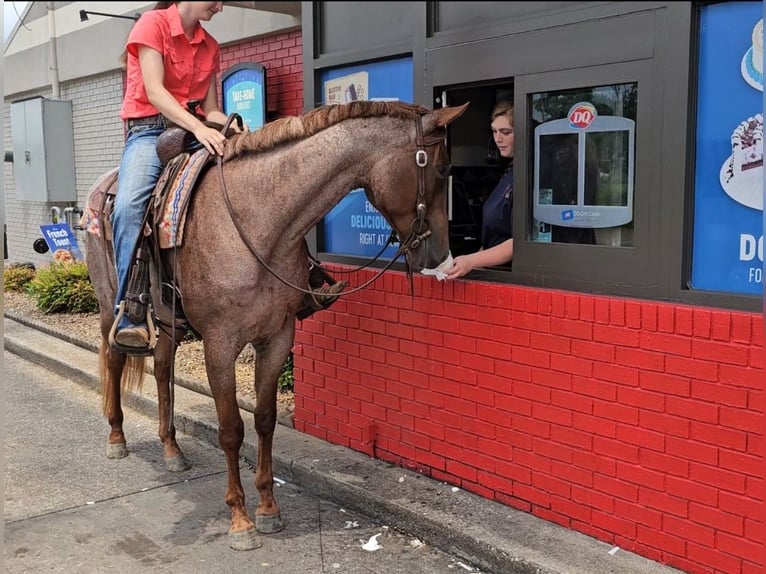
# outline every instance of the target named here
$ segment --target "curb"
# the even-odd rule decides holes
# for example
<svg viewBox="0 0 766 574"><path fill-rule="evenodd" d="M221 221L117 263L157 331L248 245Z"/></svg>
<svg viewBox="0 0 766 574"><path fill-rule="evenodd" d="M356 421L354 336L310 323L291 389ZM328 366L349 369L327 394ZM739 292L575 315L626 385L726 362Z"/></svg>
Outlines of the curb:
<svg viewBox="0 0 766 574"><path fill-rule="evenodd" d="M94 353L99 354L99 346L78 338L41 322L32 320L11 311L4 311L4 317L28 327L57 338ZM174 379L174 384L212 398L212 393L205 382L176 375ZM283 409L277 414L277 422L290 428L294 428L291 413ZM249 399L239 396L237 400L239 408L253 414L255 409L255 404ZM145 367L146 374L153 376L154 372L151 357ZM98 390L98 377L95 390Z"/></svg>

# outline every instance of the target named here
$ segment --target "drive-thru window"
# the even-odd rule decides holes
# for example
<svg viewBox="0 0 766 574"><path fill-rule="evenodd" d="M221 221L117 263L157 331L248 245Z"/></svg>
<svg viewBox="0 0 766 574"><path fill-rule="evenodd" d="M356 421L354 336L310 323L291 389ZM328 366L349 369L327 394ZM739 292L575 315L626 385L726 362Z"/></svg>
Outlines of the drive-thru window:
<svg viewBox="0 0 766 574"><path fill-rule="evenodd" d="M739 572L763 567L748 506L760 504L757 450L763 378L763 215L762 2L742 1L709 3L639 2L512 2L304 3L304 101L316 104L375 98L407 99L431 107L471 103L465 114L450 126L447 141L452 165L448 185L451 251L456 256L479 249L483 202L502 175L490 128L490 113L499 100L511 100L514 109L513 216L514 255L511 264L476 270L452 282L418 277L412 298L405 273L391 272L380 282L298 330L302 348L296 352L296 428L421 472L608 542L621 541L639 553L694 572ZM355 269L378 253L391 228L353 194L317 227L315 245L321 256L360 283L374 273ZM732 535L747 544L726 543Z"/></svg>

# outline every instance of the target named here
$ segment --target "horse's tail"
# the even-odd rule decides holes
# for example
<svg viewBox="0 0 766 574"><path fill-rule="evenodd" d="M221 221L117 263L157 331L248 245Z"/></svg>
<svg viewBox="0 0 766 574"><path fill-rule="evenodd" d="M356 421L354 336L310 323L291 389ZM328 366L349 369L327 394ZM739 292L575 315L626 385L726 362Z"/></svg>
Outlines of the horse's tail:
<svg viewBox="0 0 766 574"><path fill-rule="evenodd" d="M138 392L142 389L145 373L145 356L127 356L124 366L121 372L120 388L121 394L132 392ZM105 416L109 416L114 405L115 398L112 391L113 387L110 383L110 379L108 349L108 341L102 340L99 353L99 365L102 401L102 411Z"/></svg>

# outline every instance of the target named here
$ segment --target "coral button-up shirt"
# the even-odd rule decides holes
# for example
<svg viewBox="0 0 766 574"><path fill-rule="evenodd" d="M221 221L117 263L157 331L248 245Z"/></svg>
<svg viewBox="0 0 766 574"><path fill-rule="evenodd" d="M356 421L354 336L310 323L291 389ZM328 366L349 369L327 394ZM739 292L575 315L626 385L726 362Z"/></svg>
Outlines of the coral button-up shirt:
<svg viewBox="0 0 766 574"><path fill-rule="evenodd" d="M205 100L209 87L219 69L219 47L217 41L198 23L191 41L185 36L177 6L173 3L169 8L162 10L151 10L144 13L135 24L130 33L126 44L127 56L127 81L120 116L123 120L141 118L160 113L149 101L144 84L138 57L138 47L142 45L150 47L162 54L164 62L164 86L184 108L189 100Z"/></svg>

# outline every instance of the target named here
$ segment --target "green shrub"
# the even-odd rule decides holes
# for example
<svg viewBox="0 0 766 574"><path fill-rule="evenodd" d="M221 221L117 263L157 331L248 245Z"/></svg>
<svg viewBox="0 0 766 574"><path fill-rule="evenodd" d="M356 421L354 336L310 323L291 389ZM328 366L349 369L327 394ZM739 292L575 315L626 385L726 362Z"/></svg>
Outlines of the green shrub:
<svg viewBox="0 0 766 574"><path fill-rule="evenodd" d="M36 301L38 308L47 314L60 313L90 313L98 311L98 303L94 288L91 282L86 264L82 262L64 263L52 262L49 267L38 270L35 278L29 283L28 292Z"/></svg>
<svg viewBox="0 0 766 574"><path fill-rule="evenodd" d="M4 268L4 290L11 292L24 292L30 282L35 278L36 272L34 266L27 264L11 264L6 268Z"/></svg>
<svg viewBox="0 0 766 574"><path fill-rule="evenodd" d="M284 365L281 373L278 379L278 391L283 393L293 391L294 387L293 382L293 355L291 352Z"/></svg>

